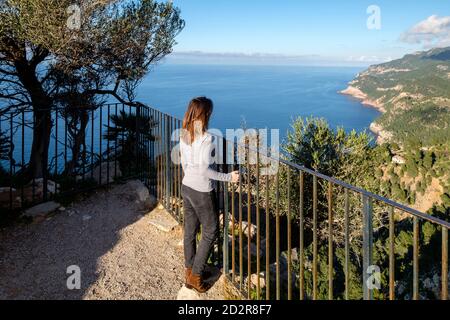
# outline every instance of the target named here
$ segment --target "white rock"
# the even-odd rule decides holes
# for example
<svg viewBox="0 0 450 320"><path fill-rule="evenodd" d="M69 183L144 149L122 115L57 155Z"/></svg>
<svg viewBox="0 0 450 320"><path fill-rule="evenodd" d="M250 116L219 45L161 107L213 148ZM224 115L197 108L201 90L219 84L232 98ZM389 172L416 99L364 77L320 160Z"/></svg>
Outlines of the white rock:
<svg viewBox="0 0 450 320"><path fill-rule="evenodd" d="M95 167L92 171L93 172L88 172L83 176L86 178L91 178L91 177L98 183L105 184L109 181L110 183L114 182L114 178L117 177L121 177L122 175L121 171L119 167L119 162L115 163L114 161L109 161L111 162L102 162L100 166Z"/></svg>
<svg viewBox="0 0 450 320"><path fill-rule="evenodd" d="M46 202L33 207L26 210L25 213L26 216L35 217L39 216L43 216L55 211L56 210L60 207L60 204L56 202L52 201L48 202Z"/></svg>
<svg viewBox="0 0 450 320"><path fill-rule="evenodd" d="M264 288L266 286L264 274L262 272L259 276L256 274L252 274L250 278L251 280L252 285L255 287L257 287L258 279L259 277L260 288Z"/></svg>
<svg viewBox="0 0 450 320"><path fill-rule="evenodd" d="M257 227L256 226L252 224L248 224L248 222L243 221L242 224L242 228L243 234L244 234L248 237L252 238L256 235L257 229Z"/></svg>
<svg viewBox="0 0 450 320"><path fill-rule="evenodd" d="M164 232L170 232L176 228L179 225L177 221L171 216L169 214L159 213L158 215L153 216L149 219L149 223L158 229Z"/></svg>
<svg viewBox="0 0 450 320"><path fill-rule="evenodd" d="M157 203L156 199L152 194L151 196L148 189L140 180L131 180L125 184L121 185L114 189L114 193L122 197L126 197L130 201L134 202L138 205L140 210L149 210L155 207Z"/></svg>
<svg viewBox="0 0 450 320"><path fill-rule="evenodd" d="M0 187L0 193L9 193L10 191L12 192L16 192L17 190L13 188L7 187Z"/></svg>
<svg viewBox="0 0 450 320"><path fill-rule="evenodd" d="M91 219L92 217L89 215L83 215L82 219L83 221L87 221Z"/></svg>
<svg viewBox="0 0 450 320"><path fill-rule="evenodd" d="M202 300L200 294L193 290L191 290L187 288L183 285L183 286L179 291L177 296L177 300Z"/></svg>

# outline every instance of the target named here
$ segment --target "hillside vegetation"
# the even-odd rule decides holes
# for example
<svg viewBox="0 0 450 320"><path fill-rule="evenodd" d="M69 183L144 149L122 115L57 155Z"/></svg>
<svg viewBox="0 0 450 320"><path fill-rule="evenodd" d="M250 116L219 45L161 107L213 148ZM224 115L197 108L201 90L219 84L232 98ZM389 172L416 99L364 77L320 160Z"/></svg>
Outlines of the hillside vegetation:
<svg viewBox="0 0 450 320"><path fill-rule="evenodd" d="M447 143L450 139L450 48L443 48L407 55L401 59L373 66L361 73L350 83L350 87L357 90L348 93L365 100L367 104L373 105L383 112L382 116L374 122L375 131L385 131L381 135L389 140L403 143L407 141L419 142L424 146L434 146L438 144ZM359 95L354 93L360 91Z"/></svg>
<svg viewBox="0 0 450 320"><path fill-rule="evenodd" d="M409 54L400 59L370 67L356 77L342 93L351 95L380 110L383 114L371 124L371 129L377 136L377 142L381 151L375 174L376 178L381 180L381 193L423 211L427 211L437 205L443 213L450 205L450 47Z"/></svg>

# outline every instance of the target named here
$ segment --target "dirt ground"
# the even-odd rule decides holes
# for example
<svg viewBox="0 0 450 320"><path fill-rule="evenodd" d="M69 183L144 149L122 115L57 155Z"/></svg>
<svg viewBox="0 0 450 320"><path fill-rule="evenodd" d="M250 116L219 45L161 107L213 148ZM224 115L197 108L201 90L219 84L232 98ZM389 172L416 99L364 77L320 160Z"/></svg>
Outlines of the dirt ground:
<svg viewBox="0 0 450 320"><path fill-rule="evenodd" d="M184 282L183 251L179 244L182 237L181 227L168 233L159 230L149 223L152 213L142 209L138 201L124 185L114 187L108 192L104 191L94 192L92 196L40 222L15 227L0 231L0 299L175 299ZM73 290L67 289L67 279L72 275L67 273L67 267L77 265L81 271L81 288ZM203 299L221 299L220 289L217 284Z"/></svg>

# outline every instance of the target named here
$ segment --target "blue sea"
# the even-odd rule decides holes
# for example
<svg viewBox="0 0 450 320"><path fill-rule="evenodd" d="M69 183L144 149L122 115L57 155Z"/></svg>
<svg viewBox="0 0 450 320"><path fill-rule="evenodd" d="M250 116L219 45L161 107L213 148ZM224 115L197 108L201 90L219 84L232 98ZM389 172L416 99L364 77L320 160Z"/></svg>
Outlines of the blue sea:
<svg viewBox="0 0 450 320"><path fill-rule="evenodd" d="M265 66L192 65L167 65L163 64L158 66L150 73L139 87L137 99L162 111L182 118L188 103L192 97L203 95L213 99L215 106L210 126L217 129L240 128L244 121L247 128L257 128L280 129L280 137L285 136L294 118L312 116L325 118L333 128L341 126L348 130L356 129L357 131L368 130L370 123L380 115L377 110L363 105L355 99L339 94L338 91L343 90L362 68L340 67Z"/></svg>

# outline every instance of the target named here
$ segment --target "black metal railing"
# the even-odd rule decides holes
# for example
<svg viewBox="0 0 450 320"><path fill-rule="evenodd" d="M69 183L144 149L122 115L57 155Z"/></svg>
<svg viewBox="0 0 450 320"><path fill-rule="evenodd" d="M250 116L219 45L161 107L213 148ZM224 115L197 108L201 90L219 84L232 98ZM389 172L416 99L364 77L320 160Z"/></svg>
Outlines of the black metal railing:
<svg viewBox="0 0 450 320"><path fill-rule="evenodd" d="M149 188L151 192L156 194L155 137L156 122L153 110L143 105L106 104L101 106L80 108L56 108L35 112L28 110L11 111L0 114L0 213L4 216L13 215L31 206L50 200L68 196L102 186L108 186L114 182L132 178L141 179ZM39 144L33 139L38 139L44 143ZM46 134L44 128L49 128Z"/></svg>
<svg viewBox="0 0 450 320"><path fill-rule="evenodd" d="M211 262L221 267L228 278L248 299L397 299L448 299L448 222L338 180L271 154L255 145L223 140L218 135L220 155L218 170L224 172L239 170L243 173L238 184L218 183L216 191L221 227L221 235L215 248ZM177 161L171 161L171 156L178 157L177 146L179 135L172 133L181 127L181 121L163 112L152 110L157 120L157 180L158 200L182 223L182 202L180 194L182 175L182 170ZM275 165L274 174L262 175L262 170ZM240 162L235 156L240 154Z"/></svg>
<svg viewBox="0 0 450 320"><path fill-rule="evenodd" d="M225 140L218 135L218 171L241 170L239 184L217 183L216 194L221 233L213 252L210 262L221 267L228 278L249 299L448 299L448 222L431 215L426 214L271 154L257 143L255 145ZM33 112L24 110L0 114L0 213L4 215L17 212L35 204L130 178L139 178L178 221L183 223L183 207L181 197L182 168L180 162L172 160L179 158L178 144L181 121L167 114L141 104L108 104L97 108L49 110L49 117L40 117L38 122ZM42 166L42 173L38 176L29 168L36 168L36 160L33 156L33 133L48 126L51 131L42 148L48 151L38 157ZM277 168L267 175L267 168Z"/></svg>

